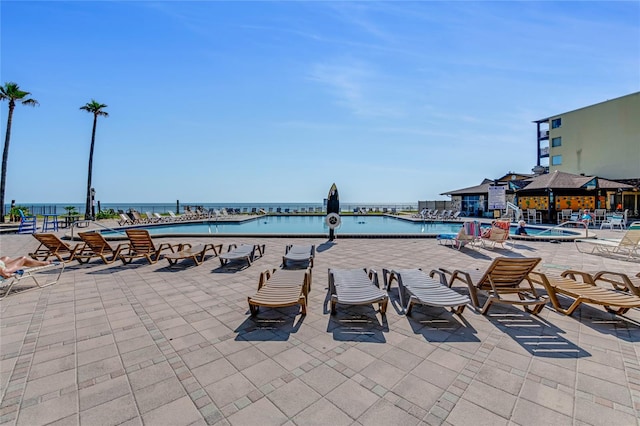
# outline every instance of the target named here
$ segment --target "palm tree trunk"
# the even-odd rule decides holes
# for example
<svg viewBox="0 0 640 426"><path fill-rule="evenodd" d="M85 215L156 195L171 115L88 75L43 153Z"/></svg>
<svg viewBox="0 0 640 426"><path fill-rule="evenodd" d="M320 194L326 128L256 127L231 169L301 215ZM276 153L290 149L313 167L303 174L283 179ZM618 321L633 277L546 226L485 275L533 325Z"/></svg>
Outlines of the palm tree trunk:
<svg viewBox="0 0 640 426"><path fill-rule="evenodd" d="M92 174L93 153L94 151L95 137L97 122L97 114L94 114L94 118L90 151L88 169L87 193L86 195L85 218L86 220L92 219L91 214L91 196Z"/></svg>
<svg viewBox="0 0 640 426"><path fill-rule="evenodd" d="M1 176L0 183L0 223L5 223L5 212L4 208L5 202L5 195L6 181L7 169L8 157L10 142L10 138L12 122L12 117L15 104L13 100L9 100L9 111L7 121L6 133L3 153L2 164Z"/></svg>

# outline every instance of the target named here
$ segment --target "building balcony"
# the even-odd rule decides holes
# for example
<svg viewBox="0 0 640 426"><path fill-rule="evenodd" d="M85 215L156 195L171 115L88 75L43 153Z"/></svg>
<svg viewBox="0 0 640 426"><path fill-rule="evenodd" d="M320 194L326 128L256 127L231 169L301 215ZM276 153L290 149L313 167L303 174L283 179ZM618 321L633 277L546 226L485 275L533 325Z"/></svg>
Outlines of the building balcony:
<svg viewBox="0 0 640 426"><path fill-rule="evenodd" d="M540 148L540 158L550 157L549 156L549 147L542 147L544 148Z"/></svg>
<svg viewBox="0 0 640 426"><path fill-rule="evenodd" d="M549 137L549 130L541 130L539 133L538 139L541 140L550 138Z"/></svg>

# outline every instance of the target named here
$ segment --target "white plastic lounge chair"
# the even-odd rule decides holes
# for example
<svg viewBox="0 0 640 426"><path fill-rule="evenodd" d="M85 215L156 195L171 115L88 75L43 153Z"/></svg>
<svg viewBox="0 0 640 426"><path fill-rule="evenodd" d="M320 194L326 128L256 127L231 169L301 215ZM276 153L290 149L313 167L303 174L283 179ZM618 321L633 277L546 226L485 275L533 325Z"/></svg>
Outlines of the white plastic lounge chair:
<svg viewBox="0 0 640 426"><path fill-rule="evenodd" d="M260 306L273 308L300 305L302 315L306 315L306 311L308 295L311 288L311 268L304 270L268 270L261 273L257 292L253 296L249 296L248 300L251 316L257 315Z"/></svg>
<svg viewBox="0 0 640 426"><path fill-rule="evenodd" d="M0 295L0 301L10 295L13 288L17 285L21 285L25 283L27 278L31 279L36 285L33 289L46 287L57 283L65 267L65 262L56 262L48 265L22 269L17 271L9 278L0 277L0 288L2 291ZM43 282L36 277L38 273L57 267L61 268L60 269L55 279L50 281L46 280Z"/></svg>
<svg viewBox="0 0 640 426"><path fill-rule="evenodd" d="M619 255L625 255L629 258L634 257L640 257L640 222L633 222L625 233L621 239L576 239L575 242L577 250L582 253L594 254Z"/></svg>
<svg viewBox="0 0 640 426"><path fill-rule="evenodd" d="M388 270L384 269L383 274L387 291L389 291L394 280L398 282L400 301L406 315L410 315L414 304L419 304L437 307L451 308L452 313L461 314L467 304L471 302L468 296L461 294L450 288L447 284L445 275L440 271L433 270L429 275L420 269L398 269ZM433 278L436 273L439 277L439 281Z"/></svg>
<svg viewBox="0 0 640 426"><path fill-rule="evenodd" d="M600 229L608 228L612 230L617 227L621 230L625 228L625 226L624 221L623 223L624 218L622 215L618 216L614 215L608 217L602 221L600 225Z"/></svg>
<svg viewBox="0 0 640 426"><path fill-rule="evenodd" d="M198 266L203 263L209 250L212 250L215 256L219 255L222 249L223 244L215 244L211 243L205 244L200 244L193 246L189 243L182 245L181 249L174 253L168 253L163 256L169 263L170 268L176 265L181 260L186 259L190 259Z"/></svg>
<svg viewBox="0 0 640 426"><path fill-rule="evenodd" d="M485 315L493 303L500 303L518 305L522 305L525 310L537 314L541 311L548 300L545 296L539 296L528 276L540 262L541 258L514 258L500 257L494 259L485 271L468 271L456 270L451 272L443 268L439 269L451 276L449 283L450 287L457 279L468 285L473 304ZM487 297L486 302L481 307L478 297L479 293ZM528 285L522 286L525 281ZM529 306L534 306L530 310Z"/></svg>
<svg viewBox="0 0 640 426"><path fill-rule="evenodd" d="M315 253L315 245L297 245L293 244L286 247L285 255L283 257L283 267L287 267L287 262L294 263L299 263L303 262L308 263L309 267L313 268L313 264Z"/></svg>
<svg viewBox="0 0 640 426"><path fill-rule="evenodd" d="M232 261L246 261L249 267L256 258L262 257L265 250L265 245L255 245L241 244L238 246L235 244L230 244L227 253L221 254L219 257L222 267Z"/></svg>
<svg viewBox="0 0 640 426"><path fill-rule="evenodd" d="M379 303L380 314L385 315L388 301L388 296L385 290L380 289L377 272L371 269L367 271L366 269L337 269L329 268L329 289L331 296L331 313L336 314L336 304L357 305L366 305L375 303Z"/></svg>

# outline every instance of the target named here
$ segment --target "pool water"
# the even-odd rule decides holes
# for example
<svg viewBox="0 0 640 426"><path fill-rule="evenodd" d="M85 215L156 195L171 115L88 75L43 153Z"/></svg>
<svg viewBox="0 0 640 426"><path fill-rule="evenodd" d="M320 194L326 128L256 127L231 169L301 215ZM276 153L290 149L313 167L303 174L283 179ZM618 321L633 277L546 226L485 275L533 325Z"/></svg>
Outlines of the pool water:
<svg viewBox="0 0 640 426"><path fill-rule="evenodd" d="M325 216L301 216L263 216L248 220L235 222L227 221L209 221L194 223L181 223L141 226L154 235L171 234L270 235L327 235L330 231L325 222ZM341 225L336 230L336 235L431 235L450 233L458 233L463 222L421 222L405 220L388 216L350 216L341 216ZM527 227L528 234L534 236L542 231L546 228L531 228ZM546 233L546 235L565 236L573 234L566 231L562 232L558 231L552 234ZM511 234L515 233L515 225L511 230ZM489 223L482 226L489 227ZM114 234L112 232L102 234Z"/></svg>

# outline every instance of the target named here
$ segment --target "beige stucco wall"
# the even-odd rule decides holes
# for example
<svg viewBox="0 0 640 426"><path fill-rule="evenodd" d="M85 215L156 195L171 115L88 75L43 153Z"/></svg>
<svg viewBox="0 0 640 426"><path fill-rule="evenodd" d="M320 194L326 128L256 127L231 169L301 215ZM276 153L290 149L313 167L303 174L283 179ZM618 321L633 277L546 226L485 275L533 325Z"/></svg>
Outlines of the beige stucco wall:
<svg viewBox="0 0 640 426"><path fill-rule="evenodd" d="M555 170L578 174L593 175L610 179L628 179L640 177L640 92L552 117L562 119L562 127L551 129L551 120L549 120L549 167L551 172ZM552 147L552 139L558 136L562 137L562 147ZM562 155L562 164L558 166L552 165L552 158L557 155Z"/></svg>

